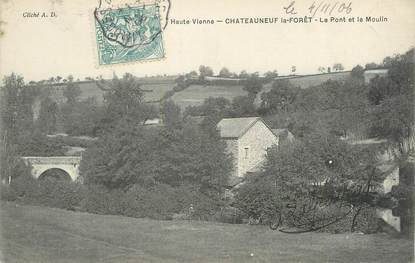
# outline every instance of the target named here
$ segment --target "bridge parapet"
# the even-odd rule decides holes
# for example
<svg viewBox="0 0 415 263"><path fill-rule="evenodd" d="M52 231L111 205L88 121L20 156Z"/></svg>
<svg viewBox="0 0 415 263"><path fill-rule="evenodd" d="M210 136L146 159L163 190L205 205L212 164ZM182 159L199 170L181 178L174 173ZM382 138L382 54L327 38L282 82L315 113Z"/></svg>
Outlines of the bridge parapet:
<svg viewBox="0 0 415 263"><path fill-rule="evenodd" d="M45 172L52 169L59 169L64 171L71 177L72 181L76 181L79 176L79 168L81 157L79 156L62 156L42 157L31 156L27 157L22 157L22 158L26 164L31 165L32 168L31 173L34 178L38 178Z"/></svg>
<svg viewBox="0 0 415 263"><path fill-rule="evenodd" d="M22 157L23 160L32 164L76 164L80 165L81 157L77 156L61 156L45 157L41 157L32 156L28 157Z"/></svg>

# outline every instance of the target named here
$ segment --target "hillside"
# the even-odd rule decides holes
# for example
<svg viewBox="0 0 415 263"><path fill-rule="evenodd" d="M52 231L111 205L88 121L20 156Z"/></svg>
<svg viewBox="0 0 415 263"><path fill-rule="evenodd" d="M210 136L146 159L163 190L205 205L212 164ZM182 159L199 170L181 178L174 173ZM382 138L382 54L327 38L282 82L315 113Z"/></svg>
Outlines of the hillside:
<svg viewBox="0 0 415 263"><path fill-rule="evenodd" d="M295 86L297 86L303 89L309 88L320 84L329 80L338 81L342 81L346 79L346 78L350 76L350 71L345 71L341 72L335 72L319 74L303 75L284 76L278 77L274 80L276 81L283 80L288 80Z"/></svg>
<svg viewBox="0 0 415 263"><path fill-rule="evenodd" d="M181 109L184 109L189 106L194 106L201 105L206 98L213 97L223 97L227 99L231 100L235 97L240 96L245 96L248 94L244 89L243 91L243 86L239 85L226 86L216 85L202 86L204 85L192 85L184 90L174 94L172 98L173 101L180 106Z"/></svg>
<svg viewBox="0 0 415 263"><path fill-rule="evenodd" d="M147 102L153 102L158 101L164 96L166 92L173 89L174 85L174 80L168 79L162 81L157 79L153 80L149 79L150 80L139 80L143 83L141 87L144 91L144 100ZM104 90L100 89L96 84L95 81L81 81L75 83L80 87L81 91L80 99L94 98L97 100L98 104L102 104L104 99ZM63 95L63 91L67 85L63 83L49 85L51 93L52 99L59 103L64 103L65 99Z"/></svg>
<svg viewBox="0 0 415 263"><path fill-rule="evenodd" d="M305 75L298 75L284 76L278 77L273 81L276 82L283 80L289 80L293 85L302 88L300 89L305 89L313 87L321 84L329 80L338 81L343 81L347 79L350 75L349 70L344 72L336 72L319 74ZM272 83L267 83L264 87L262 91L258 94L254 103L258 107L261 103L261 95L266 92L270 91L272 87Z"/></svg>
<svg viewBox="0 0 415 263"><path fill-rule="evenodd" d="M235 225L197 221L164 221L92 214L41 207L19 205L12 203L0 202L1 244L0 262L151 262L289 262L412 262L413 256L410 252L414 245L408 240L395 240L384 234L363 235L357 234L329 234L325 233L283 234L262 226Z"/></svg>
<svg viewBox="0 0 415 263"><path fill-rule="evenodd" d="M192 106L201 105L206 98L213 97L223 97L230 100L238 96L246 96L247 94L242 85L225 85L213 84L208 86L198 85L191 85L187 88L174 94L172 98L174 102L178 104L183 111L188 106ZM175 85L174 77L149 77L138 79L142 84L142 88L144 91L144 101L156 105L160 101L167 92L172 90ZM304 89L318 85L328 80L336 80L341 81L347 78L351 72L334 72L332 73L310 75L299 75L278 77L273 81L288 80L294 85ZM80 81L75 83L81 88L81 94L80 99L84 99L92 97L96 99L99 105L103 103L103 99L104 91L98 87L94 81ZM51 85L50 84L52 98L59 103L63 103L65 100L63 96L63 91L66 86L65 82ZM273 84L267 83L258 95L255 101L255 105L259 106L261 101L261 94L270 90Z"/></svg>

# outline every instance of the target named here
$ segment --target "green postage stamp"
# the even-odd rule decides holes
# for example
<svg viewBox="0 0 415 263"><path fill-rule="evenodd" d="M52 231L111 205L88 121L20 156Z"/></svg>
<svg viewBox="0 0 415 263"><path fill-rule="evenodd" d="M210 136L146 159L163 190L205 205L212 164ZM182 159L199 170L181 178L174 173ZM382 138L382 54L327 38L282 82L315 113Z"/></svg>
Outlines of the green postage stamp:
<svg viewBox="0 0 415 263"><path fill-rule="evenodd" d="M164 58L165 55L162 36L162 27L160 22L159 5L145 5L137 7L128 7L115 9L95 10L94 14L98 55L98 61L100 65L106 65L148 60L154 60Z"/></svg>

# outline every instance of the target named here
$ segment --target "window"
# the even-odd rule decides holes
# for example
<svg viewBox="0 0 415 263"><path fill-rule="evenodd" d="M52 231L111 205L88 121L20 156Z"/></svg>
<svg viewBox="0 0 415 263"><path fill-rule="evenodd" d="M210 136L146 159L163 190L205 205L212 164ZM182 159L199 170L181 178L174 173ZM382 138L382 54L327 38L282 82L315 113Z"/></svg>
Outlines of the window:
<svg viewBox="0 0 415 263"><path fill-rule="evenodd" d="M248 159L249 157L249 147L245 147L244 150L244 159Z"/></svg>

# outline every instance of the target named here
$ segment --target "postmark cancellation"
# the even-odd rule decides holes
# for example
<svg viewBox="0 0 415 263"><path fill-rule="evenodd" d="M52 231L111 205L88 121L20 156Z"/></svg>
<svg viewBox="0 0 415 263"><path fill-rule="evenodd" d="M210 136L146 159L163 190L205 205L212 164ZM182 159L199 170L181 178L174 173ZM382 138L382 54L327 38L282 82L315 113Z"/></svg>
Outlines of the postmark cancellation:
<svg viewBox="0 0 415 263"><path fill-rule="evenodd" d="M155 3L150 5L133 6L128 6L114 9L110 8L103 9L97 8L94 12L94 19L96 39L98 55L98 64L105 65L134 62L139 61L163 59L165 55L162 34L163 28L161 23L159 10L160 6Z"/></svg>

